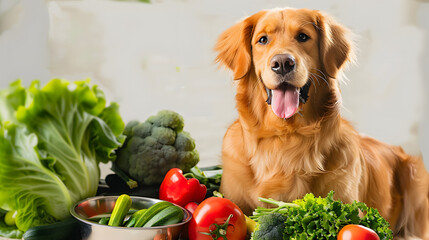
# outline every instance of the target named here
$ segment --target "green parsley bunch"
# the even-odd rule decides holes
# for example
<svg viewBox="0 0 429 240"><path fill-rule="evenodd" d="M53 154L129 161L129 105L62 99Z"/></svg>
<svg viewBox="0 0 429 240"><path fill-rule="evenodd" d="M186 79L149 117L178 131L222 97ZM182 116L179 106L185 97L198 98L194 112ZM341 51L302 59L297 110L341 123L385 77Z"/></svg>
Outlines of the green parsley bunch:
<svg viewBox="0 0 429 240"><path fill-rule="evenodd" d="M279 221L268 220L270 216L275 217L279 213L283 215L286 219L282 225L284 229L281 236L276 232L277 236L270 239L294 239L298 240L315 239L330 239L335 240L340 230L345 226L349 224L356 224L365 226L374 230L378 235L381 240L385 240L392 239L392 232L389 228L389 224L379 213L376 209L367 207L364 203L355 201L351 204L345 204L338 200L333 199L334 192L332 190L326 198L316 197L310 193L305 195L303 199L294 200L293 203L288 203L277 201L273 199L259 198L261 202L269 203L278 206L277 208L266 208L258 207L254 212L252 217L257 223L256 229L252 236L253 240L266 239L262 236L269 234L273 236L273 232L262 232L268 229L278 229L278 226L266 226L272 224L278 224ZM362 218L360 214L364 214Z"/></svg>

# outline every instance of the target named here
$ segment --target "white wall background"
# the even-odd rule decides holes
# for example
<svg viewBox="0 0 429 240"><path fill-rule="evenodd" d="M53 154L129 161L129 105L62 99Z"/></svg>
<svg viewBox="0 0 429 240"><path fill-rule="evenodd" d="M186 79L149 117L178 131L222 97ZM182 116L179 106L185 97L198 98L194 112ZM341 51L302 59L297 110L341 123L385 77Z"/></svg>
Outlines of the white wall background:
<svg viewBox="0 0 429 240"><path fill-rule="evenodd" d="M185 119L185 127L196 140L201 159L200 166L219 164L222 139L227 127L236 117L234 94L235 90L229 72L217 68L214 62L215 55L213 47L219 34L238 20L262 9L287 6L299 8L304 7L328 12L349 28L358 36L356 42L359 49L357 56L358 65L350 67L346 74L349 80L342 88L343 96L343 115L353 123L359 131L389 143L403 146L408 152L416 154L423 153L427 169L429 169L429 56L428 38L429 18L429 1L420 0L347 0L265 0L261 1L201 0L153 0L150 5L136 1L64 0L0 0L0 88L5 88L12 81L20 77L26 85L36 78L44 82L58 76L70 80L79 80L89 77L104 90L108 98L119 103L124 120L142 120L162 109L170 109L181 113ZM102 166L103 175L109 172L108 166Z"/></svg>

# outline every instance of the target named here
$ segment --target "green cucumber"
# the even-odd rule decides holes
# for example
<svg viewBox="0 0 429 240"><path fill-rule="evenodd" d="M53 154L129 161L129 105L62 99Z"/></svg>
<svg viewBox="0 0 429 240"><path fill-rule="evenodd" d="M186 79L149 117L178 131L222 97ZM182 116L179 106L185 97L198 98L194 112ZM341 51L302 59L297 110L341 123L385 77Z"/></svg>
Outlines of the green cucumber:
<svg viewBox="0 0 429 240"><path fill-rule="evenodd" d="M109 221L108 224L110 226L120 226L122 225L127 214L131 207L132 202L131 197L125 194L122 194L122 195L118 197L115 203L115 205Z"/></svg>
<svg viewBox="0 0 429 240"><path fill-rule="evenodd" d="M29 228L23 235L23 240L81 240L79 221L71 217L67 219L60 222L55 223L47 225L43 225Z"/></svg>
<svg viewBox="0 0 429 240"><path fill-rule="evenodd" d="M153 205L149 208L136 220L135 227L140 227L144 226L147 222L157 214L164 209L168 207L173 206L173 204L169 202L163 201L161 202L159 202Z"/></svg>
<svg viewBox="0 0 429 240"><path fill-rule="evenodd" d="M184 216L184 212L183 211L180 207L174 205L166 208L159 212L146 223L143 227L147 227L164 226L179 223L183 220Z"/></svg>
<svg viewBox="0 0 429 240"><path fill-rule="evenodd" d="M125 225L127 227L134 227L134 226L136 223L138 218L144 214L147 210L148 209L142 209L138 211L133 214L132 215L128 220Z"/></svg>

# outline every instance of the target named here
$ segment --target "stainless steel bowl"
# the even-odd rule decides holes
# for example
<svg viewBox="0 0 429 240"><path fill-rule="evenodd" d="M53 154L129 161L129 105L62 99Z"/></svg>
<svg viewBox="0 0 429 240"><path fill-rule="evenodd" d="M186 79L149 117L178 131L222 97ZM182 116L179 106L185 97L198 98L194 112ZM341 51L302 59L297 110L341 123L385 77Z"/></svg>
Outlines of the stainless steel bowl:
<svg viewBox="0 0 429 240"><path fill-rule="evenodd" d="M75 204L70 211L72 216L79 220L81 225L81 230L82 240L115 240L119 239L136 240L169 239L167 240L179 239L182 231L187 225L187 223L191 220L192 216L186 209L182 208L184 212L184 218L182 222L177 224L165 226L145 228L139 228L115 227L99 224L95 221L89 220L108 214L112 212L117 198L119 196L99 196L83 200ZM131 209L139 209L148 208L154 204L163 200L150 198L131 196L132 201L132 205Z"/></svg>

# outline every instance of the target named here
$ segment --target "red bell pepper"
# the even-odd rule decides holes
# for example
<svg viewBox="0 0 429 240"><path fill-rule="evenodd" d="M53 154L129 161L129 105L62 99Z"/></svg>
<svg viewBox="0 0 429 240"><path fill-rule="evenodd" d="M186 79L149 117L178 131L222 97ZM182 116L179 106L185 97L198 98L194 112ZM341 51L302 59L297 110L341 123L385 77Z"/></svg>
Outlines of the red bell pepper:
<svg viewBox="0 0 429 240"><path fill-rule="evenodd" d="M183 207L187 204L191 202L197 202L199 203L204 200L207 190L206 185L202 184L195 178L187 179L183 174L182 170L177 168L173 168L167 173L160 187L159 196L160 200L165 200L176 204Z"/></svg>

